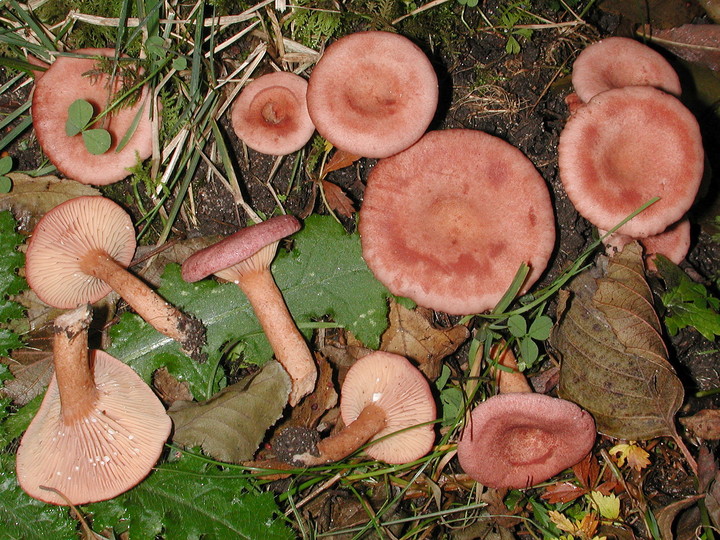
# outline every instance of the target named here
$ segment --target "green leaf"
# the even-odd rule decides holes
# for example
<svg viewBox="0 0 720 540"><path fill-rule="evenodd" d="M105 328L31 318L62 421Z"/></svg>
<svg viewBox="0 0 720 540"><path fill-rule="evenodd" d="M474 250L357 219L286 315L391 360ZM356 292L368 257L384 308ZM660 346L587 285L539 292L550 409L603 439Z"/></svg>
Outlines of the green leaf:
<svg viewBox="0 0 720 540"><path fill-rule="evenodd" d="M508 329L513 336L518 338L522 337L526 335L528 330L527 327L527 323L525 319L522 315L516 314L509 317L507 322L508 326Z"/></svg>
<svg viewBox="0 0 720 540"><path fill-rule="evenodd" d="M7 156L0 158L0 175L4 175L8 173L12 170L13 161L11 156Z"/></svg>
<svg viewBox="0 0 720 540"><path fill-rule="evenodd" d="M260 371L244 380L227 387L207 401L201 403L195 402L182 402L173 406L169 412L174 427L173 442L188 447L201 446L206 454L221 461L236 463L252 459L267 431L281 416L290 393L290 378L278 362L270 361Z"/></svg>
<svg viewBox="0 0 720 540"><path fill-rule="evenodd" d="M187 69L187 59L184 57L178 57L173 60L172 64L172 68L178 71L181 71Z"/></svg>
<svg viewBox="0 0 720 540"><path fill-rule="evenodd" d="M82 132L88 125L93 117L94 111L92 104L86 100L78 99L71 104L68 109L68 116L65 127L66 135L72 137Z"/></svg>
<svg viewBox="0 0 720 540"><path fill-rule="evenodd" d="M7 176L0 176L0 193L4 194L9 193L12 189L13 184L11 179Z"/></svg>
<svg viewBox="0 0 720 540"><path fill-rule="evenodd" d="M90 129L82 132L82 137L86 148L92 155L100 155L108 151L112 143L112 139L110 133L104 129Z"/></svg>
<svg viewBox="0 0 720 540"><path fill-rule="evenodd" d="M16 480L14 455L0 454L0 519L4 538L55 538L60 539L77 537L77 522L71 518L66 507L62 507L46 504L30 497L22 491Z"/></svg>
<svg viewBox="0 0 720 540"><path fill-rule="evenodd" d="M349 330L370 348L378 348L381 334L387 326L387 289L375 279L362 258L358 233L349 236L332 217L314 215L307 219L302 230L293 236L294 248L291 252L279 252L272 266L273 275L296 322L301 326L327 316ZM181 353L178 345L149 326L134 315L126 314L110 331L113 342L108 352L129 364L148 382L156 369L165 365L170 373L182 381L187 381L195 397L200 400L208 399L207 388L214 371L214 360L225 345L241 341L245 343L245 361L262 366L272 357L273 353L244 294L232 283L221 284L211 278L190 285L181 279L179 265L167 265L159 293L168 301L203 321L207 328L209 362L200 365Z"/></svg>
<svg viewBox="0 0 720 540"><path fill-rule="evenodd" d="M520 339L518 344L521 358L522 360L522 369L526 369L532 366L538 358L539 354L539 350L538 346L532 338L527 336L521 339Z"/></svg>
<svg viewBox="0 0 720 540"><path fill-rule="evenodd" d="M528 336L538 341L544 341L549 338L553 325L553 321L549 316L541 315L533 320L527 333Z"/></svg>
<svg viewBox="0 0 720 540"><path fill-rule="evenodd" d="M18 251L18 246L22 243L23 237L15 231L16 223L10 211L1 211L0 216L0 324L23 317L24 311L23 306L9 298L27 288L25 280L18 275L17 271L24 263L24 255ZM0 331L0 355L6 356L10 350L22 347L22 342L19 336L9 328L3 327Z"/></svg>
<svg viewBox="0 0 720 540"><path fill-rule="evenodd" d="M148 38L146 42L145 41L145 46L149 54L158 58L163 58L167 53L165 46L165 40L160 36L156 35Z"/></svg>
<svg viewBox="0 0 720 540"><path fill-rule="evenodd" d="M185 455L179 461L159 466L146 480L133 489L109 501L89 505L85 508L92 516L93 530L114 529L116 536L127 532L130 540L154 538L160 535L165 538L200 539L218 539L225 538L279 540L295 538L295 534L282 521L272 494L249 491L246 484L230 471L221 469L195 457Z"/></svg>

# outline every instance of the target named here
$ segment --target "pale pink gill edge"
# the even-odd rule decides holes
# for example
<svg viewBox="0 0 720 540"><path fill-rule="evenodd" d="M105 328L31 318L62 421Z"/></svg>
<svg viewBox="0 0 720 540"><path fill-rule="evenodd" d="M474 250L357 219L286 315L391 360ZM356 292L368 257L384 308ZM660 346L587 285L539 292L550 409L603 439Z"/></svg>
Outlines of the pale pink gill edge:
<svg viewBox="0 0 720 540"><path fill-rule="evenodd" d="M143 87L141 96L136 104L115 113L112 118L115 123L120 122L123 127L123 134L119 135L111 128L113 143L109 152L95 156L86 150L81 134L69 137L65 134L65 122L69 105L76 99L95 101L95 95L70 95L72 79L68 80L68 69L71 77L79 76L71 68L71 64L86 64L89 70L94 63L92 56L113 57L116 51L109 48L86 48L72 51L76 55L87 55L87 58L68 57L60 56L36 81L32 104L34 129L42 148L56 167L66 176L84 184L106 185L120 181L130 174L129 169L152 154L152 138L147 88ZM128 144L119 153L114 150L124 134L125 129L131 125L137 112L142 106L146 111L137 126ZM59 92L58 85L62 88Z"/></svg>
<svg viewBox="0 0 720 540"><path fill-rule="evenodd" d="M534 251L523 260L532 267L523 289L528 290L543 273L554 250L556 240L554 213L548 189L542 177L529 159L516 148L503 140L483 132L463 128L429 132L414 145L402 152L380 161L371 172L365 196L366 203L372 196L377 200L382 199L382 186L372 176L387 167L393 167L395 161L413 155L423 155L427 148L443 148L446 154L451 155L457 149L458 139L468 139L463 149L479 145L484 142L494 144L494 151L489 159L505 158L514 164L513 172L532 177L533 183L527 183L525 196L537 197L536 211L544 213L538 219L548 226L537 230L538 236ZM376 210L368 211L369 204L364 204L360 211L359 231L363 242L363 256L375 276L395 294L412 298L418 304L451 314L479 313L493 307L504 291L484 290L470 298L466 293L461 297L457 295L439 295L430 284L424 285L431 292L414 294L409 289L417 290L417 286L410 287L406 282L410 279L405 268L390 264L383 255L382 242L382 232L378 232L372 214L382 211L382 204L375 204ZM418 169L416 176L421 178L424 172ZM512 276L506 280L509 287ZM512 197L519 196L515 192Z"/></svg>
<svg viewBox="0 0 720 540"><path fill-rule="evenodd" d="M308 84L306 80L292 72L275 72L260 76L247 85L236 99L233 105L231 115L231 122L236 135L252 149L270 155L287 155L300 149L309 141L315 131L315 127L308 113L306 96ZM256 100L263 100L265 91L284 91L290 94L295 102L296 108L294 114L297 127L291 134L282 136L279 144L273 144L274 132L272 128L262 129L255 123L255 130L246 128L243 118Z"/></svg>
<svg viewBox="0 0 720 540"><path fill-rule="evenodd" d="M650 47L630 38L613 36L594 43L585 48L578 56L573 65L572 72L572 82L576 93L582 102L586 103L600 92L618 87L644 85L653 86L676 96L680 95L682 90L679 78L676 71L662 55ZM608 81L608 74L610 79L614 76L624 76L625 80ZM621 64L624 69L618 69Z"/></svg>
<svg viewBox="0 0 720 540"><path fill-rule="evenodd" d="M675 118L673 125L679 125L681 130L689 132L692 140L687 145L687 150L696 159L685 167L686 186L670 183L664 191L673 189L673 193L657 192L661 199L622 227L618 232L636 238L659 234L673 223L681 219L693 204L702 179L704 166L704 151L699 127L694 116L678 99L660 90L650 87L635 86L608 90L596 96L572 115L561 133L558 148L558 160L560 179L569 198L579 213L597 227L608 230L616 225L630 213L601 207L592 193L592 188L585 179L584 166L588 161L583 155L587 149L584 143L592 137L593 130L598 129L596 119L604 109L621 105L631 106L636 100L641 103L654 99Z"/></svg>
<svg viewBox="0 0 720 540"><path fill-rule="evenodd" d="M458 458L464 471L478 482L488 487L526 488L543 481L576 464L591 451L597 434L594 421L591 415L572 402L541 394L523 393L493 395L475 408L458 444ZM540 444L546 455L537 463L513 463L510 458L517 453L511 448L503 448L508 433L516 429L532 429L551 435L551 439Z"/></svg>
<svg viewBox="0 0 720 540"><path fill-rule="evenodd" d="M260 223L246 227L229 236L215 244L199 251L188 258L182 265L182 277L187 282L195 282L217 272L228 268L252 256L266 246L282 239L300 230L300 223L294 216L288 215L274 217Z"/></svg>
<svg viewBox="0 0 720 540"><path fill-rule="evenodd" d="M307 94L307 105L309 114L318 132L339 149L367 158L385 158L406 149L420 139L427 129L436 113L439 94L437 75L430 61L421 49L410 40L398 34L380 31L365 31L347 35L339 39L327 48L311 73ZM413 70L424 84L414 91L423 98L404 108L408 121L383 135L378 133L370 133L368 126L372 126L374 119L368 119L363 130L340 128L337 120L345 114L352 114L352 107L337 98L343 86L353 84L352 76L362 75L359 71L341 70L352 75L338 80L336 74L345 64L356 65L357 59L366 53L368 41L386 40L388 49L394 53L401 51L408 57L406 64L407 70Z"/></svg>
<svg viewBox="0 0 720 540"><path fill-rule="evenodd" d="M104 250L121 266L126 267L130 264L136 248L135 233L131 217L118 205L109 199L99 196L84 196L68 200L55 207L42 217L33 231L26 254L26 279L31 288L44 303L62 309L70 309L84 303L94 303L108 294L112 289L99 279L84 274L80 268L80 260L92 249Z"/></svg>
<svg viewBox="0 0 720 540"><path fill-rule="evenodd" d="M171 421L163 405L151 390L129 366L102 351L89 351L98 394L98 401L87 417L70 424L63 422L58 387L54 374L37 414L25 433L18 448L16 466L18 481L23 489L31 496L45 502L58 505L72 504L76 505L110 499L132 488L147 476L160 457L171 428ZM55 492L43 489L39 486L53 488L67 497L67 501Z"/></svg>
<svg viewBox="0 0 720 540"><path fill-rule="evenodd" d="M347 425L354 421L368 404L374 403L385 411L388 419L386 427L374 436L371 441L389 435L386 439L372 443L364 451L373 458L392 464L408 463L426 455L432 448L435 438L434 428L432 423L436 418L436 409L433 395L425 376L404 357L391 353L376 351L356 361L347 373L342 387L340 408L343 421ZM429 424L409 429L405 429L425 422Z"/></svg>

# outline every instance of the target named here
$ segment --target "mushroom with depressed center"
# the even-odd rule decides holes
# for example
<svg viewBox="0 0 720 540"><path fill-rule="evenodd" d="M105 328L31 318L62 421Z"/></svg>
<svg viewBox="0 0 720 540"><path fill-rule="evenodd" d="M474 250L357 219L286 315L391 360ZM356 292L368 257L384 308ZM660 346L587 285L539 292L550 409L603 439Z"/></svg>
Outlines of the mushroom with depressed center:
<svg viewBox="0 0 720 540"><path fill-rule="evenodd" d="M189 282L195 282L212 274L238 285L247 297L268 339L277 359L293 380L289 403L294 406L300 399L314 390L317 374L315 362L306 342L296 325L272 276L270 265L276 253L278 241L300 230L300 223L292 215L276 216L261 223L244 228L213 245L203 249L190 256L182 265L182 278Z"/></svg>
<svg viewBox="0 0 720 540"><path fill-rule="evenodd" d="M560 178L569 198L579 213L598 228L610 230L636 210L656 196L661 198L616 231L636 239L658 234L683 217L694 201L702 179L704 166L704 153L699 126L694 116L677 98L651 87L630 86L601 92L576 111L569 119L560 136L558 149Z"/></svg>
<svg viewBox="0 0 720 540"><path fill-rule="evenodd" d="M152 154L152 132L151 109L147 87L143 87L139 97L134 105L115 110L103 119L100 126L110 132L112 144L108 151L99 155L91 154L86 148L81 135L68 136L65 131L70 105L79 98L91 102L97 114L108 106L108 98L121 88L122 80L119 75L111 83L109 74L97 72L98 57L115 57L115 50L110 48L95 49L88 48L73 51L73 56L59 56L36 82L33 94L32 107L33 126L41 147L52 163L66 176L85 184L106 185L119 181L128 176L132 167ZM120 151L117 146L130 129L134 130L128 142ZM118 62L128 61L121 58ZM137 126L133 125L137 117Z"/></svg>
<svg viewBox="0 0 720 540"><path fill-rule="evenodd" d="M500 390L509 392L493 396L478 405L471 413L458 445L458 458L464 471L479 483L491 488L526 488L545 480L582 460L592 448L596 435L595 423L591 415L572 402L541 394L533 394L528 384L523 382L524 377L517 369L517 364L510 350L492 352L499 355L498 364L514 369L513 373L496 370Z"/></svg>
<svg viewBox="0 0 720 540"><path fill-rule="evenodd" d="M310 139L315 129L307 110L306 94L308 84L306 80L299 76L289 72L276 72L263 75L249 83L234 101L231 116L233 129L240 139L251 148L262 153L272 155L285 155L300 150Z"/></svg>
<svg viewBox="0 0 720 540"><path fill-rule="evenodd" d="M79 505L112 498L132 488L148 474L159 458L171 428L171 421L159 399L131 368L103 351L95 350L89 351L87 347L87 330L91 316L88 306L82 306L57 318L54 325L53 361L55 370L40 408L22 438L17 453L16 469L18 481L23 490L36 499L56 505Z"/></svg>
<svg viewBox="0 0 720 540"><path fill-rule="evenodd" d="M79 305L98 301L114 290L146 321L161 333L179 342L185 352L195 359L202 360L204 356L201 350L205 342L205 329L201 322L170 305L138 278L125 269L132 259L136 247L135 234L131 218L121 207L109 199L98 196L84 196L68 200L49 211L38 223L33 232L26 254L26 277L29 285L41 300L51 306L63 309L75 308Z"/></svg>
<svg viewBox="0 0 720 540"><path fill-rule="evenodd" d="M435 436L432 423L436 418L435 404L427 378L404 357L391 353L377 351L359 359L348 371L342 386L340 410L345 427L339 432L317 443L317 451L294 456L296 460L308 466L319 465L337 461L351 454L370 440L365 452L373 458L392 464L399 464L411 462L427 454L432 447Z"/></svg>
<svg viewBox="0 0 720 540"><path fill-rule="evenodd" d="M531 268L522 290L527 290L542 274L553 251L555 240L554 213L546 184L531 162L517 149L499 138L475 130L449 129L429 133L407 150L378 162L370 172L360 213L359 227L363 256L372 272L393 294L409 297L421 306L456 315L479 313L494 307L511 284L522 263Z"/></svg>
<svg viewBox="0 0 720 540"><path fill-rule="evenodd" d="M587 102L602 91L629 86L650 86L658 88L676 96L681 95L681 87L678 75L670 64L662 55L651 48L633 39L621 37L609 37L588 46L579 54L572 67L572 81L575 91L582 102Z"/></svg>
<svg viewBox="0 0 720 540"><path fill-rule="evenodd" d="M419 139L429 126L435 114L438 101L438 80L432 65L423 51L407 38L394 33L379 31L367 31L345 35L326 49L310 75L307 97L308 112L319 133L338 148L354 155L373 158L387 157L407 148Z"/></svg>

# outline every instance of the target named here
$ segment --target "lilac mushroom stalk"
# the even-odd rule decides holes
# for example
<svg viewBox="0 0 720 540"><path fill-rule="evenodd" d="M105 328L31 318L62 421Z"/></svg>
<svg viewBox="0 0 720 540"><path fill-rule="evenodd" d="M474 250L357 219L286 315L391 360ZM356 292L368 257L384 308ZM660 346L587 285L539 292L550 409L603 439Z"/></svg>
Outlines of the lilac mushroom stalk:
<svg viewBox="0 0 720 540"><path fill-rule="evenodd" d="M171 421L159 399L131 368L103 351L88 350L87 330L91 317L89 306L82 306L57 318L54 325L53 360L55 371L39 410L22 438L17 453L16 467L18 481L23 490L36 499L58 505L91 503L112 498L132 488L148 474L159 458L171 428Z"/></svg>
<svg viewBox="0 0 720 540"><path fill-rule="evenodd" d="M289 400L290 405L296 405L301 398L313 391L317 377L317 370L314 359L304 338L297 327L272 276L270 265L276 253L278 242L300 229L300 223L292 216L286 215L272 218L264 222L242 229L219 242L192 255L182 264L182 276L185 281L194 282L213 274L238 285L247 297L268 339L277 359L291 377L292 389Z"/></svg>

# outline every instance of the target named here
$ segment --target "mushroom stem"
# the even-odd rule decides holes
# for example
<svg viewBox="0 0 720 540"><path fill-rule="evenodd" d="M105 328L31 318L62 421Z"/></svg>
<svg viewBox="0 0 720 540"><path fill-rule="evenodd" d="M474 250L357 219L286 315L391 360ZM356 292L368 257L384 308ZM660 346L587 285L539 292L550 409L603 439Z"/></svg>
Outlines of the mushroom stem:
<svg viewBox="0 0 720 540"><path fill-rule="evenodd" d="M103 281L111 287L147 322L161 333L179 342L185 352L195 359L203 359L200 350L204 341L204 329L201 322L183 313L160 297L141 280L129 272L115 261L107 252L100 250L94 250L87 254L80 262L80 269L87 274Z"/></svg>
<svg viewBox="0 0 720 540"><path fill-rule="evenodd" d="M65 424L69 424L87 415L89 409L93 407L96 400L97 391L92 371L89 365L88 346L88 329L91 319L91 312L88 305L84 305L56 318L53 327L54 336L53 345L53 359L56 379L60 396L62 417Z"/></svg>
<svg viewBox="0 0 720 540"><path fill-rule="evenodd" d="M307 453L294 458L308 466L318 465L338 461L351 454L357 450L385 427L387 416L382 408L374 404L369 404L362 411L355 421L343 428L340 432L321 441L316 445L319 455L315 456Z"/></svg>
<svg viewBox="0 0 720 540"><path fill-rule="evenodd" d="M301 398L314 390L317 375L317 371L313 357L304 338L298 329L290 313L269 269L266 267L237 276L237 283L248 299L278 360L292 379L292 389L289 400L290 405L295 405Z"/></svg>
<svg viewBox="0 0 720 540"><path fill-rule="evenodd" d="M513 370L511 372L496 368L491 368L491 372L494 376L496 380L500 394L515 393L532 393L533 391L524 374L519 371L517 361L512 351L504 341L491 346L490 355L499 365Z"/></svg>

